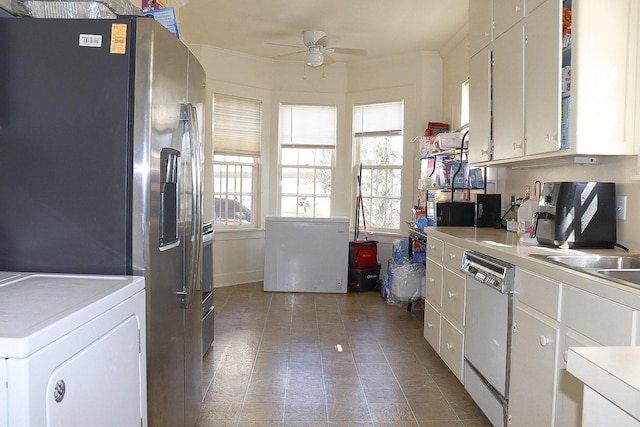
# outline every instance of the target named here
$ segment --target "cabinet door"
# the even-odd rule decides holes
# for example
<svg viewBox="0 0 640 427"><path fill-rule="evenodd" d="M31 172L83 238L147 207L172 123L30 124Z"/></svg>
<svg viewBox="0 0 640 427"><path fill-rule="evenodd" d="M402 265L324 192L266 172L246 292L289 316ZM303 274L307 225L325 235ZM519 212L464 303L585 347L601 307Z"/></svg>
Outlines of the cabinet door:
<svg viewBox="0 0 640 427"><path fill-rule="evenodd" d="M518 24L493 42L493 58L494 62L493 69L493 123L494 143L493 160L510 159L523 156L524 152L524 47L523 24Z"/></svg>
<svg viewBox="0 0 640 427"><path fill-rule="evenodd" d="M441 317L440 313L430 304L426 301L424 311L424 336L427 341L434 349L438 353L440 353L440 339Z"/></svg>
<svg viewBox="0 0 640 427"><path fill-rule="evenodd" d="M434 306L439 309L441 306L442 282L443 272L443 267L430 259L427 259L426 264L426 300Z"/></svg>
<svg viewBox="0 0 640 427"><path fill-rule="evenodd" d="M464 342L464 335L443 316L442 318L441 333L441 342L440 355L442 359L461 382L463 381Z"/></svg>
<svg viewBox="0 0 640 427"><path fill-rule="evenodd" d="M491 149L491 71L492 51L490 48L486 48L470 58L469 99L469 112L470 120L469 137L469 147L468 156L471 163L483 162L491 160L490 147Z"/></svg>
<svg viewBox="0 0 640 427"><path fill-rule="evenodd" d="M558 151L560 147L561 63L561 51L559 41L561 37L561 0L548 0L543 5L536 9L525 20L525 99L526 155L531 155Z"/></svg>
<svg viewBox="0 0 640 427"><path fill-rule="evenodd" d="M492 40L493 25L492 18L492 0L474 0L469 2L469 49L472 56L488 45Z"/></svg>
<svg viewBox="0 0 640 427"><path fill-rule="evenodd" d="M509 408L510 412L511 422L514 426L553 426L554 415L556 350L559 333L558 327L526 307L521 305L515 309L515 330L513 335L511 365Z"/></svg>
<svg viewBox="0 0 640 427"><path fill-rule="evenodd" d="M567 355L569 347L597 346L598 344L570 330L568 330L562 341L561 350L558 359L558 380L557 389L558 391L556 409L556 425L564 427L578 427L582 426L583 394L584 383L567 371Z"/></svg>
<svg viewBox="0 0 640 427"><path fill-rule="evenodd" d="M446 316L451 318L450 320L461 327L464 326L465 292L465 277L457 274L445 267L443 274L442 297L442 308Z"/></svg>
<svg viewBox="0 0 640 427"><path fill-rule="evenodd" d="M494 37L496 39L524 17L524 0L493 0Z"/></svg>

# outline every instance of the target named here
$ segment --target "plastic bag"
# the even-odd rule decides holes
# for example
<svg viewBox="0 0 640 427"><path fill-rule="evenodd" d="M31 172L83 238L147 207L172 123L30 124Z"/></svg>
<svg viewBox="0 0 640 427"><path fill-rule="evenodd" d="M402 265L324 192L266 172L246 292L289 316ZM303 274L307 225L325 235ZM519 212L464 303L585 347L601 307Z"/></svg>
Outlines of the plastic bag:
<svg viewBox="0 0 640 427"><path fill-rule="evenodd" d="M395 298L402 301L406 301L424 298L425 284L425 265L418 263L412 263L414 264L405 265L398 267L393 271L393 277L390 286L391 295Z"/></svg>

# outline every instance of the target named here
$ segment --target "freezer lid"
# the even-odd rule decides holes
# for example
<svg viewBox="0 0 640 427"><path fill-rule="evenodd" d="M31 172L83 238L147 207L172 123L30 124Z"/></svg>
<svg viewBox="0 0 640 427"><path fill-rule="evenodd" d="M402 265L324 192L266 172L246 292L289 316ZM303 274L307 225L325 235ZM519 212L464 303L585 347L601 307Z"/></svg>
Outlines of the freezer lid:
<svg viewBox="0 0 640 427"><path fill-rule="evenodd" d="M25 358L51 343L144 289L144 277L50 274L21 274L14 280L0 282L0 358Z"/></svg>

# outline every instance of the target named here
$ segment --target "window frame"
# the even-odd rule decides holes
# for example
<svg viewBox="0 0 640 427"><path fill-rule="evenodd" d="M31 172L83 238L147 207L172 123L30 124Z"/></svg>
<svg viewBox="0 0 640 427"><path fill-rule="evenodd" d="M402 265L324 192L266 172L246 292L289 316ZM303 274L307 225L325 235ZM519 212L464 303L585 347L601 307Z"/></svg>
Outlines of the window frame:
<svg viewBox="0 0 640 427"><path fill-rule="evenodd" d="M254 229L259 227L260 213L260 203L259 190L261 186L261 149L263 118L263 102L259 99L241 97L220 93L214 93L213 98L212 126L214 145L211 155L212 165L212 197L213 225L215 229L229 230ZM216 150L216 99L230 100L224 111L228 120L223 123L232 125L221 130L227 138L236 136L241 143L235 151L233 142L226 141L221 152ZM227 200L226 204L227 218L221 221L216 220L216 203L217 198ZM243 169L250 168L251 188L247 189L243 184ZM228 218L229 211L228 200L233 200L233 212L239 213L243 211L244 213L235 218ZM229 177L229 168L239 169L240 176ZM242 218L246 213L245 209L249 210L251 217L250 222L244 222ZM225 168L226 172L224 178L218 175L217 168ZM249 108L245 111L237 110L238 105L246 104ZM250 206L246 206L245 202L247 198L251 200ZM239 118L238 124L234 126L235 118ZM217 185L218 178L225 180ZM249 120L253 120L252 124L247 125ZM229 108L236 110L230 112Z"/></svg>
<svg viewBox="0 0 640 427"><path fill-rule="evenodd" d="M331 216L334 205L334 188L336 172L336 155L338 135L337 123L338 119L338 106L334 104L298 104L282 102L278 108L278 192L277 196L278 204L278 211L281 216L294 217L325 218ZM282 131L283 121L283 107L292 108L291 115L296 107L322 108L332 110L333 129L332 142L317 143L300 140L292 135L290 139L295 139L288 142L283 140L284 136ZM314 177L323 172L329 172L328 185L329 189L325 194L316 190L319 181L314 178L312 192L301 192L300 174L305 170L311 170ZM285 191L284 184L287 169L296 171L296 192ZM295 215L291 212L284 212L285 198L295 198ZM324 209L324 213L318 214L319 201L328 201L328 207ZM324 157L329 159L328 165L324 165L316 159ZM311 207L310 214L300 214L300 210L307 207ZM285 150L297 151L296 156L289 156L285 154ZM314 159L311 163L303 163L299 160L306 157ZM301 200L311 198L311 204L303 204ZM316 152L307 157L303 154L307 150ZM291 163L286 159L297 156L297 161ZM327 151L327 156L319 156L319 151ZM291 118L290 120L291 126L295 127Z"/></svg>
<svg viewBox="0 0 640 427"><path fill-rule="evenodd" d="M358 182L358 175L362 181L368 172L371 176L377 171L396 172L399 187L394 195L385 195L365 194L367 186L363 181L361 185L364 189L361 193L364 206L366 225L368 230L381 232L398 233L402 228L402 213L403 204L402 191L403 171L405 162L404 141L404 115L406 103L404 99L396 100L364 102L352 105L353 124L351 133L354 146L354 182ZM400 103L400 129L376 130L369 132L363 130L357 131L356 114L356 109L368 106L372 106L390 103ZM401 142L398 152L402 159L399 164L367 164L362 161L363 142L368 138L379 138L382 137L399 137ZM389 200L397 205L397 217L393 220L398 227L389 227L386 219L383 226L372 222L372 211L371 207L374 199L384 200L388 204ZM360 193L360 188L356 188L356 194ZM356 222L357 218L354 218L354 226L358 226ZM360 218L360 225L364 225L364 221Z"/></svg>

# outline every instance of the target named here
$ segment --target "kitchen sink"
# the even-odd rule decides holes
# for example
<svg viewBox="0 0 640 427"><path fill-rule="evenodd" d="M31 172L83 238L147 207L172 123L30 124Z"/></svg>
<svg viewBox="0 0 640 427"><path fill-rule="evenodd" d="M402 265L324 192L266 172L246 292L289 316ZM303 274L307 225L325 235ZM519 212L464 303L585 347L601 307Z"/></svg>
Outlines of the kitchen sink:
<svg viewBox="0 0 640 427"><path fill-rule="evenodd" d="M570 267L585 269L605 269L609 270L624 269L640 269L640 255L631 256L627 255L616 256L584 255L555 255L551 256L544 256L547 260Z"/></svg>
<svg viewBox="0 0 640 427"><path fill-rule="evenodd" d="M607 277L622 280L626 282L629 282L640 285L640 269L622 270L616 270L604 269L602 270L597 270L597 273Z"/></svg>
<svg viewBox="0 0 640 427"><path fill-rule="evenodd" d="M640 286L640 254L626 255L548 255L534 254L530 256L539 259L599 277L608 279L623 284Z"/></svg>

